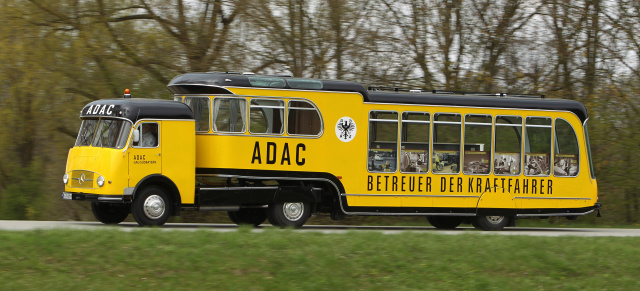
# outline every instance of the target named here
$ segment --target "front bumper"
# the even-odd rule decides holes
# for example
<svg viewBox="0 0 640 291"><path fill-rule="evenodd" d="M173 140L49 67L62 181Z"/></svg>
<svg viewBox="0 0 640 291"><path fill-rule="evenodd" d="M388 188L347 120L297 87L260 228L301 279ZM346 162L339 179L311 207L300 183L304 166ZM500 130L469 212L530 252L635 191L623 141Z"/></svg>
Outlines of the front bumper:
<svg viewBox="0 0 640 291"><path fill-rule="evenodd" d="M106 195L92 194L72 192L62 192L62 200L75 200L79 201L100 202L123 203L128 203L132 201L132 195Z"/></svg>

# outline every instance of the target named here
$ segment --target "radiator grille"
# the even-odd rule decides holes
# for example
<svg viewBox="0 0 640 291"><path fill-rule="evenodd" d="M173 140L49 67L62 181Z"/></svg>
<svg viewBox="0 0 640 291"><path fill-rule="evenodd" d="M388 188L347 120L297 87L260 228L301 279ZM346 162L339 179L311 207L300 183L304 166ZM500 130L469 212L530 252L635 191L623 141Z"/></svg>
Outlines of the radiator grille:
<svg viewBox="0 0 640 291"><path fill-rule="evenodd" d="M89 171L77 170L71 172L71 181L70 185L71 187L80 188L95 188L94 179L94 174L96 173Z"/></svg>

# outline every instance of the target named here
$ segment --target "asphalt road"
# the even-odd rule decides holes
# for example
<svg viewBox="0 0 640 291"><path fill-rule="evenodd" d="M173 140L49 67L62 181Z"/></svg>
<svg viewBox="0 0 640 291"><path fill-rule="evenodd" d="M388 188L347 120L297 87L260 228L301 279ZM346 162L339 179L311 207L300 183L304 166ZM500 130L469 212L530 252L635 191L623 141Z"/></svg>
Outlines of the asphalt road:
<svg viewBox="0 0 640 291"><path fill-rule="evenodd" d="M408 231L415 232L436 233L454 235L471 233L495 235L518 235L541 236L572 236L595 237L640 237L640 229L587 228L527 228L517 227L495 232L478 231L470 227L461 227L455 230L438 230L432 227L384 227L362 226L331 226L307 225L296 231L307 232L338 233L345 233L351 231L378 231L384 234L395 234ZM134 223L123 223L114 226L102 224L98 222L52 221L20 221L0 220L0 230L20 231L42 229L68 229L91 230L110 228L125 231L136 231L145 229ZM167 231L186 231L205 230L219 232L237 231L237 226L230 224L204 224L170 223L161 228ZM252 231L260 232L273 227L268 224L264 224Z"/></svg>

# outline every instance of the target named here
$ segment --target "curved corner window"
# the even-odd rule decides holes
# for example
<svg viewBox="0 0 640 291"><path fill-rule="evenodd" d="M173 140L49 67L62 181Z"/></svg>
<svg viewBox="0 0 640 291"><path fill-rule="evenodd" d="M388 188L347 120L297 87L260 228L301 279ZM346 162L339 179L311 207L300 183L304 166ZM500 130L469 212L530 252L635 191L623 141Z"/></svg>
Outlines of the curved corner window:
<svg viewBox="0 0 640 291"><path fill-rule="evenodd" d="M188 105L191 109L194 114L195 119L196 123L196 132L208 132L210 128L209 124L210 120L209 118L210 112L210 99L207 97L185 97L184 103Z"/></svg>
<svg viewBox="0 0 640 291"><path fill-rule="evenodd" d="M400 167L401 172L406 173L427 173L429 170L429 153L430 131L430 113L426 112L403 112L401 124L401 138Z"/></svg>
<svg viewBox="0 0 640 291"><path fill-rule="evenodd" d="M247 112L246 99L242 98L226 98L216 97L213 101L212 119L213 121L213 131L218 132L233 132L242 133L246 132L246 118Z"/></svg>
<svg viewBox="0 0 640 291"><path fill-rule="evenodd" d="M574 128L565 120L557 117L555 124L554 158L553 172L555 177L574 177L578 175L579 169L579 151L578 142Z"/></svg>
<svg viewBox="0 0 640 291"><path fill-rule="evenodd" d="M552 119L547 117L527 117L525 121L525 130L526 134L525 145L524 174L527 176L548 176L550 173L551 147L552 123Z"/></svg>
<svg viewBox="0 0 640 291"><path fill-rule="evenodd" d="M265 99L250 99L250 113L249 132L256 134L277 134L279 135L284 133L284 110L285 108L283 100Z"/></svg>
<svg viewBox="0 0 640 291"><path fill-rule="evenodd" d="M587 153L590 171L590 174L592 179L596 179L593 161L591 149L589 136L588 129L588 125L586 119L583 125L584 131L584 135L586 146Z"/></svg>
<svg viewBox="0 0 640 291"><path fill-rule="evenodd" d="M311 102L294 100L288 102L287 131L289 135L307 135L318 136L322 131L322 124L319 111Z"/></svg>

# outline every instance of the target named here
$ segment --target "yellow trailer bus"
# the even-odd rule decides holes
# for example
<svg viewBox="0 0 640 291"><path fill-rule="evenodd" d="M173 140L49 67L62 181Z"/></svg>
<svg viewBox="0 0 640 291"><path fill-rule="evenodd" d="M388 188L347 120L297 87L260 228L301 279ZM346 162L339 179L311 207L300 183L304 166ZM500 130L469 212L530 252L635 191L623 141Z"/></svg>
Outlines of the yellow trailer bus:
<svg viewBox="0 0 640 291"><path fill-rule="evenodd" d="M325 213L338 220L348 215L423 215L434 227L449 229L467 222L482 230L496 230L515 225L516 218L562 216L572 219L599 210L597 187L589 146L586 108L577 101L525 97L474 95L445 92L410 92L371 90L353 82L223 73L189 73L175 77L167 86L174 95L174 101L123 98L90 102L81 112L82 125L75 145L69 153L64 181L63 199L90 201L95 218L104 223L120 223L131 213L139 225L163 225L171 215L179 215L181 210L226 211L234 223L259 225L266 220L279 227L301 227L313 213Z"/></svg>

